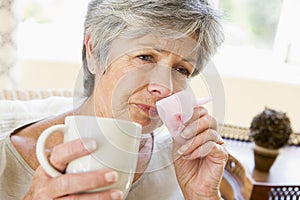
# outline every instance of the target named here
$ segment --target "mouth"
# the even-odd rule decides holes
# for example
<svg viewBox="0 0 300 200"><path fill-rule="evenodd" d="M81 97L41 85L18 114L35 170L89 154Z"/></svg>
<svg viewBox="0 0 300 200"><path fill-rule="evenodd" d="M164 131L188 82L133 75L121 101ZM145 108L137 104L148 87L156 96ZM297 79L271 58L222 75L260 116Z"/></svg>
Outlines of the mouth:
<svg viewBox="0 0 300 200"><path fill-rule="evenodd" d="M138 108L151 117L159 116L158 115L157 110L155 106L152 106L144 104L135 104Z"/></svg>

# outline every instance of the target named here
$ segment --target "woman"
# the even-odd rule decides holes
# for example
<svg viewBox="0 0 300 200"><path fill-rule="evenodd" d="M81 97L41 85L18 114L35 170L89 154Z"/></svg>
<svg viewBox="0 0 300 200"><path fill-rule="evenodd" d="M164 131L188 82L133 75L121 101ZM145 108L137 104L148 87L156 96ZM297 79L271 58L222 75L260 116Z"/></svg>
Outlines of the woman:
<svg viewBox="0 0 300 200"><path fill-rule="evenodd" d="M127 119L141 124L143 128L143 133L148 136L141 141L138 164L132 187L126 199L221 199L219 187L227 157L227 152L218 134L215 120L208 114L206 109L200 106L194 108L193 117L186 123L181 135L188 141L183 144L173 141L173 148L165 148L170 138L152 133L163 124L157 114L155 103L160 100L188 87L189 79L200 71L223 40L218 14L212 6L204 0L152 0L92 0L89 5L85 22L83 53L84 85L86 100L73 110L55 117L36 122L20 128L1 141L0 146L5 150L7 144L14 154L7 153L6 159L12 164L1 164L0 168L5 168L1 175L1 199L56 199L122 199L122 192L114 189L96 193L80 193L80 192L109 185L117 181L117 173L108 169L71 175L67 174L52 178L40 167L35 155L35 147L37 139L43 130L55 124L64 123L65 116L74 115L87 115ZM48 146L51 151L49 157L50 162L61 172L65 170L67 163L86 154L96 148L93 140L77 140L62 144L62 134L57 134L49 140ZM7 178L8 174L15 174L15 181L10 181L10 185L6 187L3 183ZM172 150L173 157L168 156Z"/></svg>

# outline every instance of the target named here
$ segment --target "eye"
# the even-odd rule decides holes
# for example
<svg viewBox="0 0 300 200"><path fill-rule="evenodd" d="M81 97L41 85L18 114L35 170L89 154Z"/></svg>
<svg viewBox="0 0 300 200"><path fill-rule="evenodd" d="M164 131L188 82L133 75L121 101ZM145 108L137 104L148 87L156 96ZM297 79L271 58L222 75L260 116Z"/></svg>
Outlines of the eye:
<svg viewBox="0 0 300 200"><path fill-rule="evenodd" d="M149 62L153 62L154 59L153 56L149 55L140 55L136 57L139 58L141 60Z"/></svg>
<svg viewBox="0 0 300 200"><path fill-rule="evenodd" d="M176 71L187 77L188 77L192 74L189 72L189 70L182 66L178 66L174 68Z"/></svg>

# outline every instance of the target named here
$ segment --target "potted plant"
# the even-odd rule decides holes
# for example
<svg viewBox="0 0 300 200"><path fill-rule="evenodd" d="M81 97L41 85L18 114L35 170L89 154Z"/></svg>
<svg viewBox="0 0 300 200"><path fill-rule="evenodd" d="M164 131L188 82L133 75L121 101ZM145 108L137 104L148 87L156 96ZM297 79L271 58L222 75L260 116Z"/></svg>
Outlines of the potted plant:
<svg viewBox="0 0 300 200"><path fill-rule="evenodd" d="M288 143L292 130L289 118L287 117L286 113L285 113L268 108L265 108L264 110L253 118L250 128L249 137L254 143L254 148L255 168L258 170L267 172L270 168L274 162L276 158L279 153L279 149Z"/></svg>

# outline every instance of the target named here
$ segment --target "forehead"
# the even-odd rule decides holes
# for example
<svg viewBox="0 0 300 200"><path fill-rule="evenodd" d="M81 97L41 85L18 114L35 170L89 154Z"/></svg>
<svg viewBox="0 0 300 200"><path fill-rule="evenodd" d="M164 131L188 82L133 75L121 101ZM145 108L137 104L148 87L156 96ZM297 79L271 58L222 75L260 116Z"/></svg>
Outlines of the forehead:
<svg viewBox="0 0 300 200"><path fill-rule="evenodd" d="M112 61L125 54L131 52L150 48L155 49L159 51L164 51L169 52L175 54L179 56L183 59L193 62L195 62L197 58L198 54L197 49L197 42L191 37L183 37L174 39L165 36L161 34L148 34L138 37L131 38L119 37L115 39L112 43L109 55L109 61Z"/></svg>

